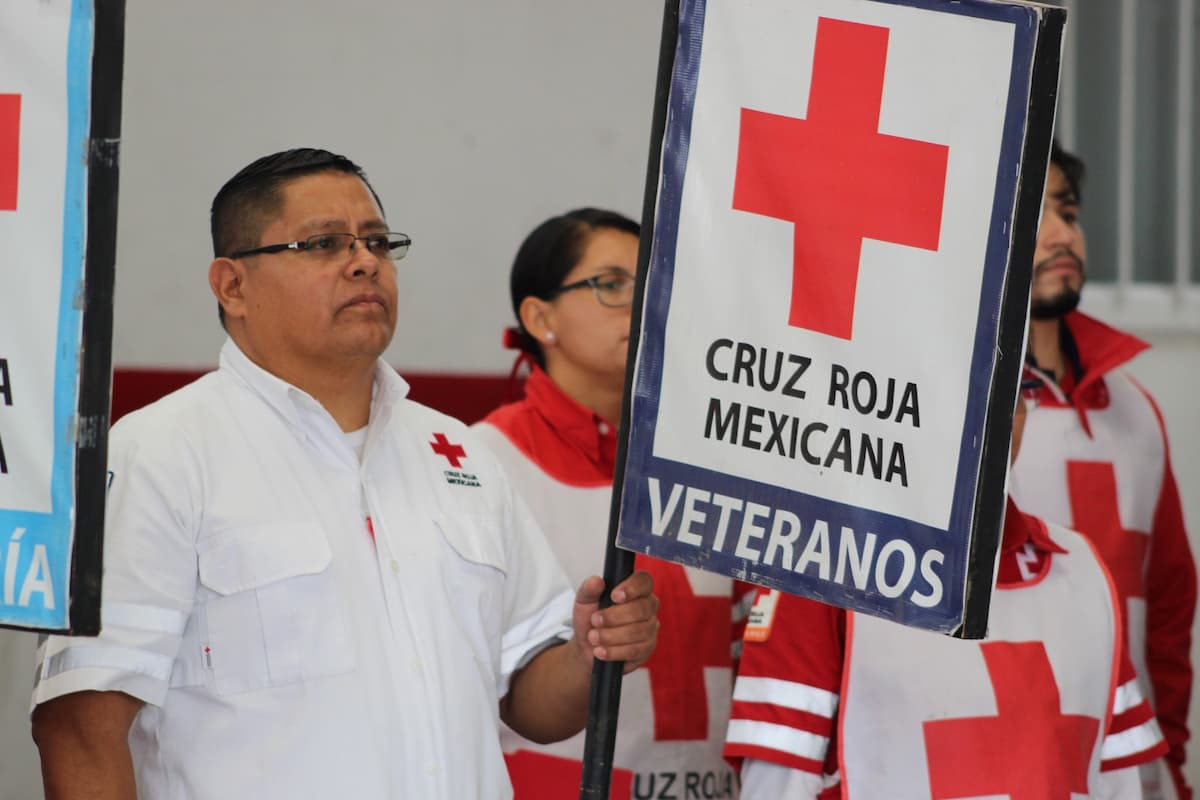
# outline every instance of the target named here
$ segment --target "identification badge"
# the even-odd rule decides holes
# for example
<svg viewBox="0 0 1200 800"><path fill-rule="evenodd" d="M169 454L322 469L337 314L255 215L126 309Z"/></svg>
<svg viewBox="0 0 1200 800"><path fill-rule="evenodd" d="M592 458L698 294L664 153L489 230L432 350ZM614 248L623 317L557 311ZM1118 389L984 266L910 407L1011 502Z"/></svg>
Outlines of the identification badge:
<svg viewBox="0 0 1200 800"><path fill-rule="evenodd" d="M744 637L744 641L755 642L766 642L771 634L780 593L779 590L761 590L750 611Z"/></svg>

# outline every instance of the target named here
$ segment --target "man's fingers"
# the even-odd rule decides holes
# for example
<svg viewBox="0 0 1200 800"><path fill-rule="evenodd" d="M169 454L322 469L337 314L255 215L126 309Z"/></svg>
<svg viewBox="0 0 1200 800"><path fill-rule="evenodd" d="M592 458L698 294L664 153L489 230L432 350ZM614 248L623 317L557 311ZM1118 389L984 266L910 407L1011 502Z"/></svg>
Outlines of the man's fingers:
<svg viewBox="0 0 1200 800"><path fill-rule="evenodd" d="M660 624L656 618L633 624L625 625L618 628L610 628L606 629L594 628L588 632L588 642L594 648L601 648L608 649L628 645L653 645Z"/></svg>
<svg viewBox="0 0 1200 800"><path fill-rule="evenodd" d="M597 647L592 649L593 656L600 661L621 661L626 662L626 673L646 662L652 654L654 649L653 643L647 642L638 642L626 644Z"/></svg>
<svg viewBox="0 0 1200 800"><path fill-rule="evenodd" d="M626 645L617 645L605 648L595 648L593 652L596 658L602 661L616 661L631 662L635 668L649 659L652 652L652 646L646 642Z"/></svg>
<svg viewBox="0 0 1200 800"><path fill-rule="evenodd" d="M584 581L577 590L575 621L577 641L582 656L590 656L600 660L625 662L625 672L630 671L646 661L653 653L660 623L657 617L658 599L653 593L653 580L647 572L637 572L618 585L612 594L614 605L602 610L596 607L603 592L604 584L601 578L594 576Z"/></svg>
<svg viewBox="0 0 1200 800"><path fill-rule="evenodd" d="M619 584L612 593L612 599L615 604L625 604L642 598L653 597L653 579L649 574L643 571L638 571ZM577 591L576 602L585 604L598 602L603 593L604 585L603 579L598 576L591 576L581 583Z"/></svg>
<svg viewBox="0 0 1200 800"><path fill-rule="evenodd" d="M612 628L646 621L655 617L658 605L657 597L652 596L642 598L619 605L615 605L603 610L594 611L590 619L591 626L597 628Z"/></svg>
<svg viewBox="0 0 1200 800"><path fill-rule="evenodd" d="M625 603L639 598L651 596L653 592L653 580L649 573L642 571L637 571L615 588L612 594L613 601L618 604Z"/></svg>

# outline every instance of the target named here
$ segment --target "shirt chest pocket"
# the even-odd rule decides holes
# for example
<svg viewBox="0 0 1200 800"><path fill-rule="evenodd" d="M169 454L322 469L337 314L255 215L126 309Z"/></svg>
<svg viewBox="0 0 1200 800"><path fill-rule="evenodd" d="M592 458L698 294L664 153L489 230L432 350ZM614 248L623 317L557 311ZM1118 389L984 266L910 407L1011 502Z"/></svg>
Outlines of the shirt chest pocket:
<svg viewBox="0 0 1200 800"><path fill-rule="evenodd" d="M350 671L355 667L354 654L337 593L331 564L332 552L321 528L308 522L251 526L224 531L203 543L198 550L199 581L216 595L205 601L206 639L204 646L204 667L211 680L211 687L219 694L225 695L287 685Z"/></svg>
<svg viewBox="0 0 1200 800"><path fill-rule="evenodd" d="M474 649L486 648L489 660L497 665L505 619L507 568L506 552L495 524L472 516L436 514L433 519L441 538L446 568L443 575L448 607L460 632L471 642Z"/></svg>

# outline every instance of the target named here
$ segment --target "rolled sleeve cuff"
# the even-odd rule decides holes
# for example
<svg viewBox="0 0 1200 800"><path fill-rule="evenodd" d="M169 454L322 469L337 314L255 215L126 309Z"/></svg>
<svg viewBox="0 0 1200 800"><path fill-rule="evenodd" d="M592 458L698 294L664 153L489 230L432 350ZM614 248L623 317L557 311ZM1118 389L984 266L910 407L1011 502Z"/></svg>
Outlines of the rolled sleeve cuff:
<svg viewBox="0 0 1200 800"><path fill-rule="evenodd" d="M499 680L497 685L499 698L507 694L512 675L527 664L539 653L548 647L572 639L573 631L570 623L574 605L575 593L571 590L565 590L556 596L537 614L515 625L507 631L503 637Z"/></svg>
<svg viewBox="0 0 1200 800"><path fill-rule="evenodd" d="M86 691L119 691L149 704L160 706L164 703L168 684L151 676L109 668L93 667L81 667L46 678L39 679L35 686L30 707L30 713L40 704L64 695Z"/></svg>
<svg viewBox="0 0 1200 800"><path fill-rule="evenodd" d="M102 611L103 629L98 638L48 636L39 645L31 707L63 695L84 691L121 691L147 703L161 706L165 700L186 618L174 610L128 604L113 603Z"/></svg>

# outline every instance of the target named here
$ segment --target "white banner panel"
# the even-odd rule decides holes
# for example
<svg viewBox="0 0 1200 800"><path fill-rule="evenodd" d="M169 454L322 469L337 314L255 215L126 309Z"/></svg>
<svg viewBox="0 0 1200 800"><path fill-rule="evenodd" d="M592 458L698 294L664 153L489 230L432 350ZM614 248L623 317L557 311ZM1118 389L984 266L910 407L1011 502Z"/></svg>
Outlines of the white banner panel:
<svg viewBox="0 0 1200 800"><path fill-rule="evenodd" d="M618 536L620 546L929 629L982 636L1002 509L1008 422L1015 393L1041 182L1048 153L1064 12L1030 4L995 0L681 0L649 262L643 286Z"/></svg>
<svg viewBox="0 0 1200 800"><path fill-rule="evenodd" d="M783 488L861 505L942 528L947 528L968 391L977 305L946 298L974 298L980 291L994 197L976 190L996 181L1013 50L1012 24L852 0L824 0L799 7L791 2L710 3L690 150L681 206L677 262L706 267L703 279L675 283L664 345L674 356L664 369L660 416L673 422L659 428L653 452L657 457L730 471ZM757 143L739 141L745 118L728 110L746 108L813 122L811 83L814 75L841 82L846 76L799 68L813 62L818 23L822 18L861 23L886 33L886 68L876 77L883 89L862 97L863 113L878 117L877 131L907 140L899 144L836 133L831 145L786 151L787 119ZM794 296L801 305L833 275L824 263L779 258L848 217L859 230L850 257L858 263L839 278L857 289L844 312L845 337L786 324ZM904 197L893 207L871 208L876 183L890 180L879 159L941 147L946 163L916 177L945 193L913 220ZM795 196L773 196L756 211L736 208L735 192L749 147L780 148L762 155L774 170L795 170ZM709 414L726 416L740 403L739 437L744 438L749 409L760 407L787 416L782 443L769 454L716 435ZM903 229L896 241L863 237L875 219L901 215L897 228L933 227L932 248L910 245ZM791 461L819 457L821 469L788 469ZM694 392L696 368L705 368L709 392ZM771 432L771 418L764 416L761 439L764 446ZM813 186L817 173L828 174L833 185ZM743 71L762 78L738 83ZM906 348L894 347L901 327ZM839 102L859 102L838 91ZM808 366L787 388L802 364ZM834 62L829 73L846 69Z"/></svg>
<svg viewBox="0 0 1200 800"><path fill-rule="evenodd" d="M0 231L4 263L0 279L0 599L0 623L33 627L66 628L73 528L76 427L83 297L83 276L92 40L92 4L69 0L8 0L0 5Z"/></svg>

